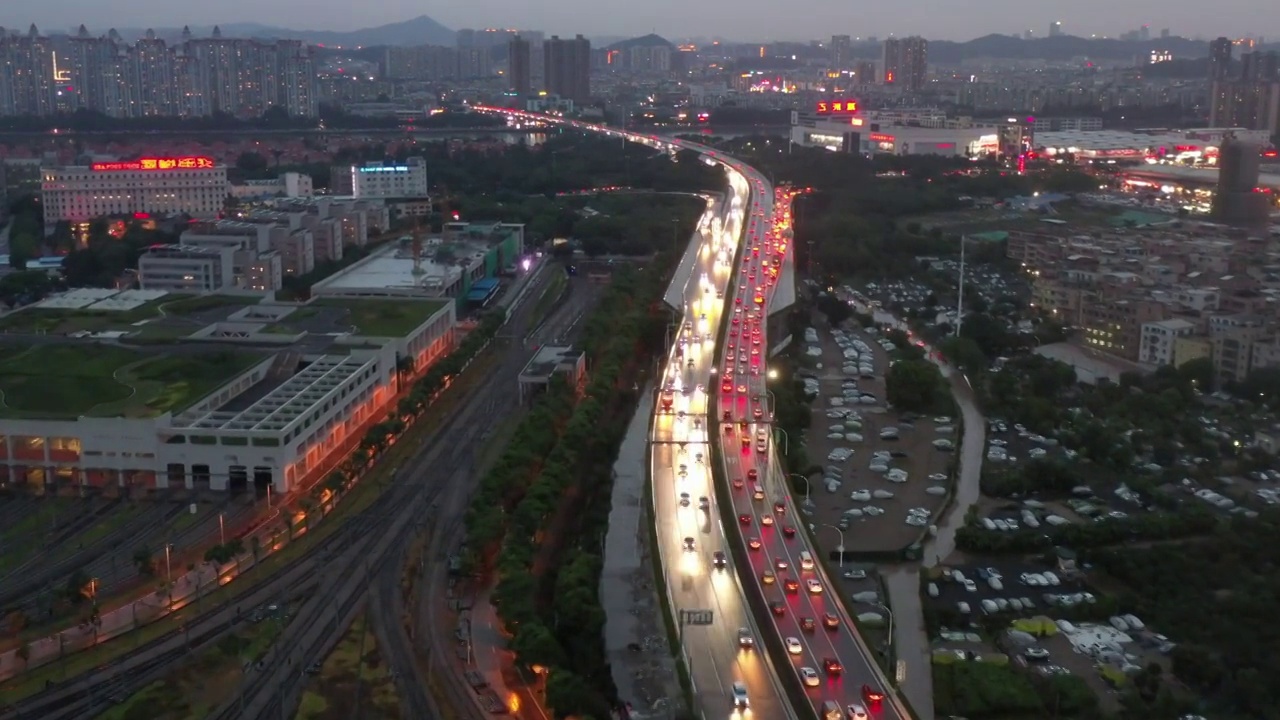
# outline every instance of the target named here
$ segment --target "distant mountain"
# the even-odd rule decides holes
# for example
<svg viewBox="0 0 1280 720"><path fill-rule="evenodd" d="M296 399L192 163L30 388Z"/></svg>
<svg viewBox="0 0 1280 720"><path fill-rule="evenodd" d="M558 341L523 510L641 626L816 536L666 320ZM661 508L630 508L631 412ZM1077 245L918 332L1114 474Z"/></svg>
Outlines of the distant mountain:
<svg viewBox="0 0 1280 720"><path fill-rule="evenodd" d="M638 47L666 47L675 49L676 45L656 34L651 34L623 40L607 46L605 50L626 50Z"/></svg>
<svg viewBox="0 0 1280 720"><path fill-rule="evenodd" d="M349 31L318 31L294 30L252 23L228 23L219 26L223 37L240 38L274 38L302 40L310 44L342 47L395 45L402 46L431 44L453 46L456 32L438 23L428 16L424 15L409 20L380 26ZM157 35L164 38L175 40L181 36L182 28L156 28ZM118 30L123 37L131 39L145 35L146 29L129 28ZM191 32L197 37L210 37L214 28L210 26L191 26ZM98 29L90 29L97 35Z"/></svg>

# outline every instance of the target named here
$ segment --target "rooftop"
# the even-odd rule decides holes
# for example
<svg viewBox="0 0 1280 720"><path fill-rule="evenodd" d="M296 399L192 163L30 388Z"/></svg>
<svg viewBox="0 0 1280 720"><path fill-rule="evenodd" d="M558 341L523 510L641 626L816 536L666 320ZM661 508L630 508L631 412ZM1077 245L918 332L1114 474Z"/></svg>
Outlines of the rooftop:
<svg viewBox="0 0 1280 720"><path fill-rule="evenodd" d="M137 350L91 342L69 341L51 344L32 345L0 343L0 417L10 418L68 420L80 417L154 417L167 412L180 412L265 358L261 353L219 348L192 348L193 352L173 353L149 349Z"/></svg>

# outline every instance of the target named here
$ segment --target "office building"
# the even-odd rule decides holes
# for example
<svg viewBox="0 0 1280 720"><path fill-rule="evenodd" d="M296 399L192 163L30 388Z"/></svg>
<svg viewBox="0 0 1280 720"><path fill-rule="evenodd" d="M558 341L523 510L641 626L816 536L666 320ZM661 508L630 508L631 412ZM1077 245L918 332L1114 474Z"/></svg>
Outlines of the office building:
<svg viewBox="0 0 1280 720"><path fill-rule="evenodd" d="M554 36L544 42L544 74L547 93L569 99L580 106L586 103L590 97L591 46L589 41L580 34L573 39L567 40Z"/></svg>
<svg viewBox="0 0 1280 720"><path fill-rule="evenodd" d="M1051 37L1058 37L1063 35L1063 29L1061 21L1050 22L1048 36Z"/></svg>
<svg viewBox="0 0 1280 720"><path fill-rule="evenodd" d="M409 158L405 163L387 162L374 162L342 169L342 174L346 175L349 182L349 193L346 186L339 186L345 192L353 197L363 199L414 198L424 198L428 196L428 184L425 160L421 158Z"/></svg>
<svg viewBox="0 0 1280 720"><path fill-rule="evenodd" d="M532 55L531 42L519 35L515 35L508 44L508 90L523 98L531 94L532 87Z"/></svg>
<svg viewBox="0 0 1280 720"><path fill-rule="evenodd" d="M215 218L222 211L228 192L226 168L218 166L208 157L187 157L167 158L145 157L134 160L95 163L78 166L52 167L42 169L41 196L46 232L52 232L58 222L84 223L102 217L144 214L163 216L187 215L196 218Z"/></svg>
<svg viewBox="0 0 1280 720"><path fill-rule="evenodd" d="M193 225L181 234L178 245L152 247L139 258L138 266L140 286L145 290L172 292L216 292L238 290L255 293L268 293L283 288L283 260L281 252L273 245L273 228L270 224L233 221L220 221ZM274 239L278 244L287 241L288 233L276 235Z"/></svg>
<svg viewBox="0 0 1280 720"><path fill-rule="evenodd" d="M882 75L884 84L900 85L913 92L917 92L924 88L927 76L927 40L918 36L903 38L890 38L885 41L883 47Z"/></svg>
<svg viewBox="0 0 1280 720"><path fill-rule="evenodd" d="M833 35L831 39L830 54L830 60L832 69L842 69L848 66L851 60L851 39L849 35Z"/></svg>

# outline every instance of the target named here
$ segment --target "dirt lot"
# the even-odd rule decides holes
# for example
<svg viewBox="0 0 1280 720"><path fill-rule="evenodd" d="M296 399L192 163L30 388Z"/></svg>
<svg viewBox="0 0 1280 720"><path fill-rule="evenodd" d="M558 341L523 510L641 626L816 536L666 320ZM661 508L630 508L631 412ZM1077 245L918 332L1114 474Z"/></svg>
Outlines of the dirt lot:
<svg viewBox="0 0 1280 720"><path fill-rule="evenodd" d="M810 521L818 525L838 526L843 516L848 518L844 539L847 552L880 552L900 550L915 542L926 528L905 524L910 509L926 509L934 519L945 497L925 492L928 487L947 486L950 481L936 476L945 473L954 454L937 450L931 443L938 438L956 439L956 433L939 433L933 418L918 418L906 423L900 414L885 407L884 375L890 358L872 337L859 330L850 335L866 342L874 353L875 379L847 378L841 372L842 352L822 318L814 318L823 355L814 359L823 366L812 371L820 383L820 396L813 402L812 417L807 443L809 456L824 467L839 466L843 482L831 493L822 478L810 479L814 506ZM891 482L886 474L870 471L871 459L878 450L895 453L888 467L907 471L907 482ZM858 392L874 395L876 404L846 403L833 408L831 399L841 397L844 383L855 380ZM840 434L860 434L864 440L856 442L830 437L845 421L834 413L847 409L860 415L861 430L839 429ZM820 545L826 550L835 550L837 534L828 530L816 534ZM853 456L844 462L829 461L828 454L838 448L853 449ZM880 440L880 431L887 427L897 427L901 438L895 441ZM892 493L892 497L865 497L855 501L850 495L859 490L874 494ZM851 508L863 511L862 516L845 516Z"/></svg>

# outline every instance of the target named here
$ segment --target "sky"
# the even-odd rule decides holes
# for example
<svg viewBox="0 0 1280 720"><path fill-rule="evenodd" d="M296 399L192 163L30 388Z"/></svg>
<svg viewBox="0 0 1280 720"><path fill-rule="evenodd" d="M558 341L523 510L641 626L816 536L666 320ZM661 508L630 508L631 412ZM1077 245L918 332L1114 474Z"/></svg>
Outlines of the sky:
<svg viewBox="0 0 1280 720"><path fill-rule="evenodd" d="M1254 36L1280 41L1280 14L1270 0L1217 0L1209 5L1188 0L1077 0L1028 3L1024 0L894 0L879 5L857 0L792 0L782 3L765 0L621 0L439 0L423 3L388 0L224 0L208 3L191 3L168 0L3 0L0 25L22 29L35 22L45 33L70 28L83 23L96 33L112 27L173 27L238 22L252 22L301 30L350 30L401 21L425 14L449 28L514 27L564 35L631 36L654 32L669 38L719 37L731 40L809 40L844 33L853 36L922 35L931 39L964 40L995 32L1017 34L1029 29L1042 36L1051 21L1062 20L1065 32L1076 35L1104 34L1114 36L1147 23L1156 37L1162 27L1185 37Z"/></svg>

